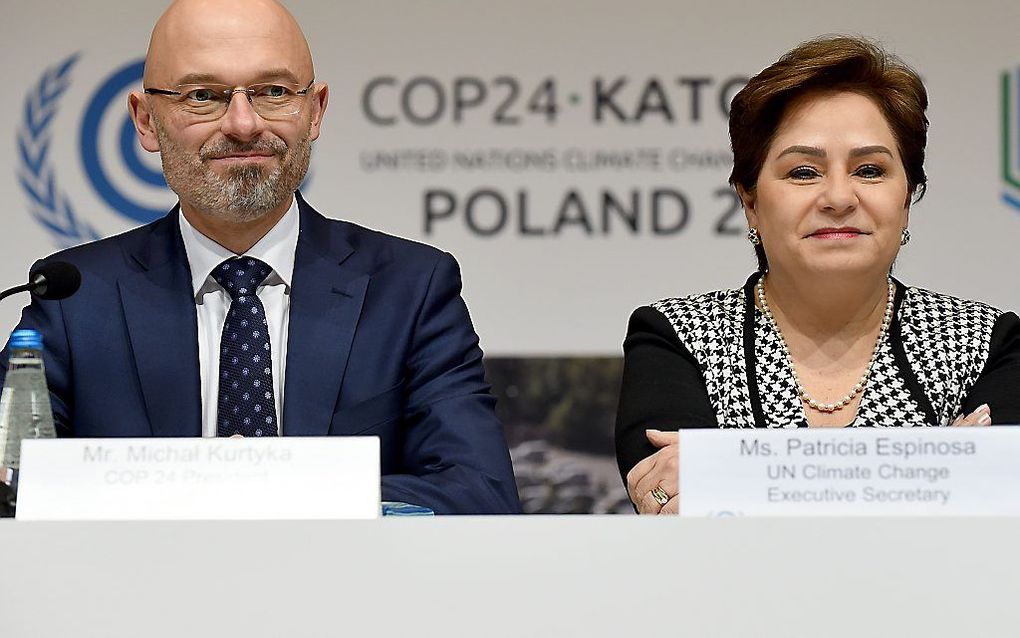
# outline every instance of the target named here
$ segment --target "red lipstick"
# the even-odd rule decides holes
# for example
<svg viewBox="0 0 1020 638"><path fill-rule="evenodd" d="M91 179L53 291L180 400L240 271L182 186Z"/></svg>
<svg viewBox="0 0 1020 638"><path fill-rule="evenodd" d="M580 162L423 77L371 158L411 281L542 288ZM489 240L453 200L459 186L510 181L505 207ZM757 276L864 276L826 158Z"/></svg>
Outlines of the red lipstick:
<svg viewBox="0 0 1020 638"><path fill-rule="evenodd" d="M808 237L822 239L831 239L835 240L844 239L851 239L863 235L870 234L864 232L857 228L856 227L828 227L819 229L808 235Z"/></svg>

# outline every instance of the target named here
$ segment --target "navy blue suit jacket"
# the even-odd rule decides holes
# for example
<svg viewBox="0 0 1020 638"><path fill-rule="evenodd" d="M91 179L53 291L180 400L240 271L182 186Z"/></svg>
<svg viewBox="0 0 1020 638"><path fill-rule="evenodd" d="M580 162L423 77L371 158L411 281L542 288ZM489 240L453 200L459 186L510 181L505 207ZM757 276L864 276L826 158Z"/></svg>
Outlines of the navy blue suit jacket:
<svg viewBox="0 0 1020 638"><path fill-rule="evenodd" d="M291 291L283 415L284 435L378 435L381 440L382 498L428 506L438 513L517 513L519 504L507 447L484 374L481 351L463 299L458 265L450 255L427 246L323 217L299 197L300 226ZM196 311L191 277L176 210L158 221L120 235L60 252L49 258L73 262L82 272L81 290L63 302L34 300L24 311L19 327L39 330L43 336L47 374L58 435L82 437L188 437L201 435L201 400ZM4 375L8 358L6 349L0 359Z"/></svg>

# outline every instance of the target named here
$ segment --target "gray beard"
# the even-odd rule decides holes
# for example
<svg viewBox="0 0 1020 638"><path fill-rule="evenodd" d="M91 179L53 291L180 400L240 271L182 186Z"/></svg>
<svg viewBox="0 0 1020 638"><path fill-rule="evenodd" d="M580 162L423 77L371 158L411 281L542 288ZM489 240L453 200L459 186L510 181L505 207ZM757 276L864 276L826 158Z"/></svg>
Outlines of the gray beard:
<svg viewBox="0 0 1020 638"><path fill-rule="evenodd" d="M163 171L167 183L183 202L203 213L226 221L249 222L260 218L284 205L293 195L304 178L310 161L310 129L292 148L286 149L281 139L267 144L277 151L283 146L280 165L268 173L263 167L251 165L232 168L224 178L216 174L203 162L202 155L226 151L241 146L221 143L214 149L203 148L198 155L186 154L166 132L159 121L154 118L155 128L160 143Z"/></svg>
<svg viewBox="0 0 1020 638"><path fill-rule="evenodd" d="M200 188L190 187L189 200L199 209L222 218L243 222L257 219L280 207L296 188L300 180L290 188L282 188L284 165L267 174L260 166L243 166L231 170L225 179L211 172L205 172L203 183Z"/></svg>

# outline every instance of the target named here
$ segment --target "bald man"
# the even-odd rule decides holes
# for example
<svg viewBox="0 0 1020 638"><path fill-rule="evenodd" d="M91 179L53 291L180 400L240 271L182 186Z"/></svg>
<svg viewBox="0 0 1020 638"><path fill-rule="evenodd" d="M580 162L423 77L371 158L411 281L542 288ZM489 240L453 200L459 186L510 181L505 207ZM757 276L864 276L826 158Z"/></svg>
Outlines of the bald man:
<svg viewBox="0 0 1020 638"><path fill-rule="evenodd" d="M460 292L460 275L455 259L440 250L320 216L298 193L328 102L328 85L316 81L308 46L297 22L280 4L267 0L182 0L171 5L154 27L145 63L144 90L130 94L129 108L141 146L160 155L166 180L180 201L163 219L126 233L51 256L76 264L83 273L80 292L61 302L35 300L25 309L19 327L42 331L55 421L60 436L122 437L378 435L381 439L382 499L421 505L440 513L515 513L519 505L507 448L483 371L481 350Z"/></svg>

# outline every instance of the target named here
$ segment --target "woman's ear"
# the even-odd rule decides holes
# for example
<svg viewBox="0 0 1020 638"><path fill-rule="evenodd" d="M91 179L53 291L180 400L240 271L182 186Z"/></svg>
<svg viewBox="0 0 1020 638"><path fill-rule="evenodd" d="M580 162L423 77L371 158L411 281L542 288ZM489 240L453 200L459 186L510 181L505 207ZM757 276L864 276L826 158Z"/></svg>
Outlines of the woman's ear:
<svg viewBox="0 0 1020 638"><path fill-rule="evenodd" d="M738 184L735 188L743 207L746 220L749 228L758 228L758 220L755 207L755 201L753 191L748 191Z"/></svg>

